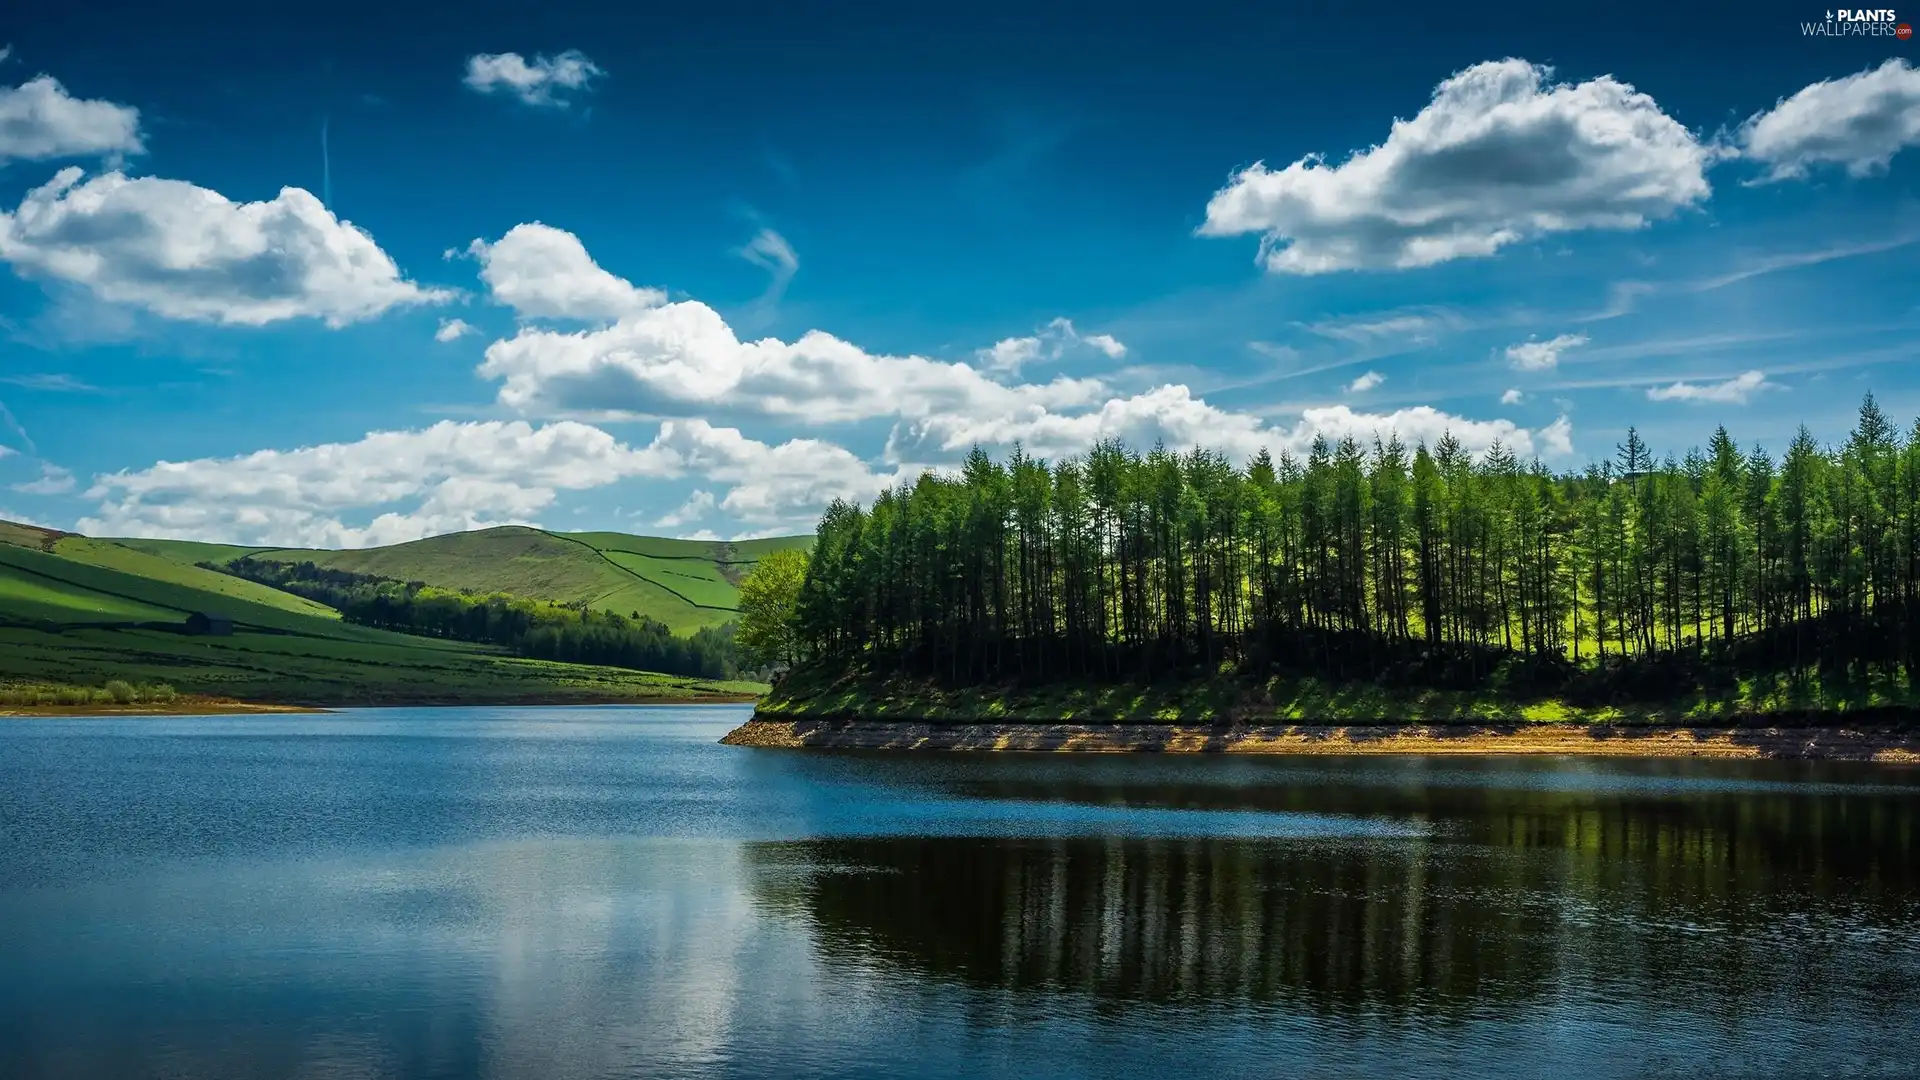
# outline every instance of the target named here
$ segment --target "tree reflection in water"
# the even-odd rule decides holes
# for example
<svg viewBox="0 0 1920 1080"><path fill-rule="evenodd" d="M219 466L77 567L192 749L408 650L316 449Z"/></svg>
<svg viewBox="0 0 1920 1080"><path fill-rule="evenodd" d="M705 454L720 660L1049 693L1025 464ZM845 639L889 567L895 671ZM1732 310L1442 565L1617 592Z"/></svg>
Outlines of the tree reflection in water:
<svg viewBox="0 0 1920 1080"><path fill-rule="evenodd" d="M1920 791L1880 788L1806 790L1758 784L1677 792L1486 785L1348 786L1320 783L1231 791L1216 786L1052 786L1044 796L1120 805L1254 808L1424 818L1435 832L1417 840L1295 840L1160 838L863 837L749 845L754 897L764 906L808 922L825 963L878 964L982 988L1088 996L1096 1009L1144 1001L1205 1010L1266 1006L1329 1016L1462 1020L1570 997L1603 1003L1690 1009L1731 1024L1762 1008L1879 1013L1920 1003L1920 952L1909 932L1920 918ZM976 787L972 795L1031 798L1037 793L1018 785Z"/></svg>

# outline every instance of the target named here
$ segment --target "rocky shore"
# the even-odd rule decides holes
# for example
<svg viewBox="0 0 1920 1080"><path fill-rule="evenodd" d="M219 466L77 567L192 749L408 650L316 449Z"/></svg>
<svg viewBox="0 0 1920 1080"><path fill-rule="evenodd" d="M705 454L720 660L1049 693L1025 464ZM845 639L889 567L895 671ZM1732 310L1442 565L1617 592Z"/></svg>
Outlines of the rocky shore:
<svg viewBox="0 0 1920 1080"><path fill-rule="evenodd" d="M755 717L723 738L725 744L756 747L915 751L1200 752L1309 755L1357 754L1564 755L1844 760L1920 764L1920 731L1874 727L1690 727L1564 724L1473 725L1186 725L1162 723L936 723L847 719L775 719Z"/></svg>

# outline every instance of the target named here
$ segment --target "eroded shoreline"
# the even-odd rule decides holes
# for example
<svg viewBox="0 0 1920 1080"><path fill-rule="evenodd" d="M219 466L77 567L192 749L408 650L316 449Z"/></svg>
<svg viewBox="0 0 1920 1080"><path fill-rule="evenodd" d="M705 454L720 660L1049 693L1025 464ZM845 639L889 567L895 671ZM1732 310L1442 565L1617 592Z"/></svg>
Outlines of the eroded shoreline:
<svg viewBox="0 0 1920 1080"><path fill-rule="evenodd" d="M1833 760L1920 764L1920 731L1871 727L1692 727L1560 724L1488 725L1187 725L1163 723L1072 724L1042 723L947 724L849 719L783 720L755 717L720 740L727 745L782 748L914 751L1203 752L1287 755L1413 754L1426 755L1558 755Z"/></svg>

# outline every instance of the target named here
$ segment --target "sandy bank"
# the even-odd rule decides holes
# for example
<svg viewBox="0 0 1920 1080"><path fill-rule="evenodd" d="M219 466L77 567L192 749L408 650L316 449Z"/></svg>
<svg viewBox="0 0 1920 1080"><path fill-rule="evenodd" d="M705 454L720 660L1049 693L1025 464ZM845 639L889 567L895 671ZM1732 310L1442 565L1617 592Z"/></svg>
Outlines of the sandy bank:
<svg viewBox="0 0 1920 1080"><path fill-rule="evenodd" d="M1920 732L1885 729L1811 728L1693 728L1551 724L1503 726L1294 725L1196 726L1136 723L1096 725L1058 724L938 724L861 720L780 720L753 718L721 740L729 745L795 748L891 750L989 750L1115 752L1216 752L1258 754L1509 754L1659 757L1782 758L1873 761L1920 764Z"/></svg>

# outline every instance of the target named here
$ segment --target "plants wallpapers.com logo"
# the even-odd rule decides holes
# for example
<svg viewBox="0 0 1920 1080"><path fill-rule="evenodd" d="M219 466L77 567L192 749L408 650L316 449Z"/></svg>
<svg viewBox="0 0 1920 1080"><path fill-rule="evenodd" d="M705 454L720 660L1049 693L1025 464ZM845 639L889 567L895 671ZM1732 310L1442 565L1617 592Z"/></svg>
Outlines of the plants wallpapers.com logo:
<svg viewBox="0 0 1920 1080"><path fill-rule="evenodd" d="M1839 9L1826 11L1824 21L1800 23L1803 36L1814 37L1887 37L1903 41L1911 39L1912 31L1910 25L1899 21L1894 9Z"/></svg>

